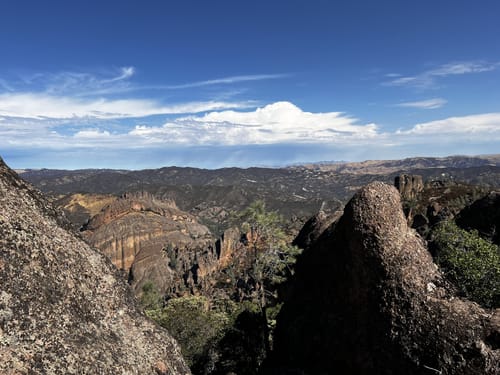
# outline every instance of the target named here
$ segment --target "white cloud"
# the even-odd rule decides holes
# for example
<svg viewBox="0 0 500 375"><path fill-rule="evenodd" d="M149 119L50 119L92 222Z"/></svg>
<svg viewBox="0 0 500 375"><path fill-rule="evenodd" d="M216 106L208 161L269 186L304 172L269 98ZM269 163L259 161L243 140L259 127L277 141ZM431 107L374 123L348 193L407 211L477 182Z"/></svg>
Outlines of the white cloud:
<svg viewBox="0 0 500 375"><path fill-rule="evenodd" d="M136 117L141 117L160 114L179 114L194 113L231 108L247 108L254 105L249 103L235 103L219 101L212 101L185 103L169 105L163 105L152 100L142 99L125 99L113 100L101 98L97 99L86 99L52 95L40 93L14 93L0 94L0 115L5 116L38 119L46 118L61 119L89 117L99 119L106 119Z"/></svg>
<svg viewBox="0 0 500 375"><path fill-rule="evenodd" d="M121 70L121 74L116 77L109 79L100 81L103 83L108 83L115 82L127 79L133 76L135 72L135 68L133 67L122 67Z"/></svg>
<svg viewBox="0 0 500 375"><path fill-rule="evenodd" d="M474 73L478 73L490 71L495 70L500 65L497 63L473 62L462 62L458 63L452 63L443 65L435 69L431 70L426 73L432 76L439 76L458 75Z"/></svg>
<svg viewBox="0 0 500 375"><path fill-rule="evenodd" d="M19 80L14 80L10 82L5 82L4 87L7 83L10 92L41 92L54 95L89 96L107 93L121 93L130 91L133 86L129 79L135 74L135 68L130 66L103 72L83 72L65 71L53 73L42 72L23 77Z"/></svg>
<svg viewBox="0 0 500 375"><path fill-rule="evenodd" d="M456 75L472 74L492 71L497 69L500 67L500 63L495 63L472 61L467 61L465 62L458 62L445 64L413 76L402 76L392 73L385 76L393 79L382 83L387 86L407 86L425 89L435 87L438 79L449 76Z"/></svg>
<svg viewBox="0 0 500 375"><path fill-rule="evenodd" d="M500 138L500 113L489 113L485 114L482 114L458 117L452 117L440 120L418 124L409 130L403 131L399 130L397 134L416 135L428 136L431 135L446 135L472 137L482 136L486 142L486 140L491 140L491 137Z"/></svg>
<svg viewBox="0 0 500 375"><path fill-rule="evenodd" d="M87 96L87 97L110 94L122 94L135 91L158 90L172 90L193 88L216 85L226 85L244 82L289 78L290 74L259 74L231 76L172 85L166 84L147 85L134 83L131 79L135 74L137 70L131 65L110 71L100 72L85 72L65 71L53 73L37 73L29 76L25 76L10 81L0 78L0 90L7 92L41 92L53 95L69 95L75 97Z"/></svg>
<svg viewBox="0 0 500 375"><path fill-rule="evenodd" d="M433 99L421 100L423 101L406 102L397 104L396 106L401 107L415 108L422 109L436 109L441 107L447 103L448 102L444 99L440 98L431 98Z"/></svg>
<svg viewBox="0 0 500 375"><path fill-rule="evenodd" d="M377 136L377 126L373 124L359 125L358 121L339 112L321 113L305 112L290 102L278 102L249 112L224 111L208 113L202 116L193 116L183 117L159 127L138 126L128 134L140 137L150 142L166 142L182 144L194 144L241 145L287 143L323 143L357 141Z"/></svg>
<svg viewBox="0 0 500 375"><path fill-rule="evenodd" d="M277 102L250 111L218 110L204 114L178 117L162 125L155 126L145 122L132 128L124 122L109 119L95 120L83 118L61 119L6 117L0 124L0 147L3 153L11 151L13 155L24 155L26 166L33 166L27 155L35 151L38 159L51 154L56 167L61 154L76 155L67 160L70 165L107 167L108 160L113 160L114 166L128 167L125 162L131 154L138 155L152 166L169 165L178 160L182 165L214 166L243 165L238 162L244 160L246 166L261 163L259 151L267 164L274 160L288 160L294 162L333 159L346 159L355 160L422 155L493 152L500 141L500 113L491 113L449 118L417 124L412 127L392 132L384 132L375 124L365 124L340 112L317 113L307 112L288 102ZM91 157L97 164L77 161ZM40 160L39 166L48 166ZM59 161L59 166L65 166L64 162ZM154 162L150 155L155 155Z"/></svg>
<svg viewBox="0 0 500 375"><path fill-rule="evenodd" d="M380 137L375 124L361 124L355 119L338 112L320 113L307 112L288 102L278 102L251 111L239 112L231 110L213 111L201 116L189 116L179 117L160 126L138 125L131 130L121 131L119 127L113 127L109 120L103 119L98 126L91 126L92 121L76 118L68 120L50 120L34 117L30 118L10 117L0 126L0 146L5 143L14 144L20 147L39 147L70 148L75 146L82 147L101 147L126 150L134 148L192 146L232 146L286 144L307 144L340 145L366 144ZM67 109L67 113L43 113L46 115L62 117L73 112ZM130 107L130 102L122 105Z"/></svg>
<svg viewBox="0 0 500 375"><path fill-rule="evenodd" d="M81 130L74 134L74 138L93 139L97 139L105 137L110 137L110 132L108 131L96 129L87 129L85 130Z"/></svg>
<svg viewBox="0 0 500 375"><path fill-rule="evenodd" d="M159 86L168 89L177 89L192 88L212 85L223 84L229 84L242 82L264 80L284 78L289 77L289 74L258 74L254 75L247 75L233 76L215 79L194 82L176 85Z"/></svg>

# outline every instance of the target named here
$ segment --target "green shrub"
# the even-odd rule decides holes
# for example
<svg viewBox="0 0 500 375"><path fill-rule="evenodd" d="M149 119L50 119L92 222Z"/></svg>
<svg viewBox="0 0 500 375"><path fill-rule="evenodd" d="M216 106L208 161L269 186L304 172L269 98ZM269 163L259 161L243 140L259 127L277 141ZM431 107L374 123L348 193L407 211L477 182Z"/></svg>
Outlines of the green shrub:
<svg viewBox="0 0 500 375"><path fill-rule="evenodd" d="M146 310L152 310L157 309L161 307L162 299L159 292L153 282L149 281L143 285L142 290L142 294L140 298L140 303L142 307Z"/></svg>
<svg viewBox="0 0 500 375"><path fill-rule="evenodd" d="M212 300L199 296L188 296L169 300L163 308L159 308L146 310L146 314L163 327L167 329L180 345L183 355L191 369L193 374L220 374L235 371L244 375L255 375L266 354L265 342L266 322L262 318L260 307L248 301L237 303L227 299L218 299Z"/></svg>
<svg viewBox="0 0 500 375"><path fill-rule="evenodd" d="M188 296L169 300L163 308L159 309L146 311L147 315L169 331L172 336L176 339L181 347L182 353L188 364L194 370L197 368L207 366L205 362L210 361L214 362L215 358L211 358L217 343L223 335L226 328L229 322L229 317L225 313L211 310L209 302L205 297L197 296Z"/></svg>
<svg viewBox="0 0 500 375"><path fill-rule="evenodd" d="M432 232L432 243L436 261L444 273L457 287L464 296L486 307L500 307L500 262L499 247L481 238L477 232L468 232L461 229L451 222L446 221L441 223Z"/></svg>

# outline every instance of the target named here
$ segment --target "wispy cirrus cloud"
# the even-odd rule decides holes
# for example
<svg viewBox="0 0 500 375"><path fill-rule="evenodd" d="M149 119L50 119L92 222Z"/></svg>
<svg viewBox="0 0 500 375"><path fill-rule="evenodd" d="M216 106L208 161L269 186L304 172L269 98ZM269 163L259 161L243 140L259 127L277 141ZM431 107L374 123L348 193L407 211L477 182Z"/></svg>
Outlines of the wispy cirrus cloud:
<svg viewBox="0 0 500 375"><path fill-rule="evenodd" d="M131 77L135 74L135 68L131 66L127 67L122 67L121 70L121 74L113 78L105 80L102 80L101 83L110 83L125 80Z"/></svg>
<svg viewBox="0 0 500 375"><path fill-rule="evenodd" d="M227 85L248 82L288 78L291 74L258 74L240 75L176 84L157 84L151 85L143 83L137 84L131 79L136 73L136 68L132 66L126 66L121 68L102 72L86 72L68 71L45 73L38 73L19 77L10 81L0 77L0 91L9 92L42 92L55 95L70 95L76 97L88 97L101 95L124 94L136 91L161 90L176 90L219 85Z"/></svg>
<svg viewBox="0 0 500 375"><path fill-rule="evenodd" d="M478 61L466 61L462 62L459 62L444 64L432 69L427 70L415 75L404 76L393 72L385 76L391 79L382 83L386 86L412 87L420 89L427 89L436 87L439 79L450 76L481 73L495 70L500 67L500 63L496 62L495 63Z"/></svg>
<svg viewBox="0 0 500 375"><path fill-rule="evenodd" d="M49 72L39 72L35 74L24 74L16 77L12 77L8 80L2 77L0 86L6 91L11 92L41 92L54 95L89 96L107 93L119 93L128 91L132 86L130 79L135 73L135 68L131 66L127 66L102 72L83 72L71 71Z"/></svg>
<svg viewBox="0 0 500 375"><path fill-rule="evenodd" d="M140 117L162 114L186 114L234 108L243 108L254 107L255 103L245 102L203 101L182 103L165 105L150 99L128 99L80 98L65 96L58 96L42 93L7 93L0 95L0 116L37 119L59 119L82 118L110 119Z"/></svg>
<svg viewBox="0 0 500 375"><path fill-rule="evenodd" d="M10 92L14 91L14 89L6 80L2 79L0 79L0 87L3 91L7 91Z"/></svg>
<svg viewBox="0 0 500 375"><path fill-rule="evenodd" d="M398 107L410 108L423 109L435 109L440 108L446 104L447 102L448 101L442 98L433 98L431 99L423 100L419 101L405 102L397 104L395 105Z"/></svg>
<svg viewBox="0 0 500 375"><path fill-rule="evenodd" d="M231 99L240 92L244 92L244 88L238 87L237 91L226 90L221 93L211 92L210 98L188 101L175 100L172 94L168 102L160 96L145 92L140 95L132 95L133 91L158 89L169 90L184 89L215 85L230 85L235 83L283 78L286 74L261 74L232 76L177 85L165 85L149 86L132 82L136 69L132 66L126 66L118 69L97 72L76 72L66 71L54 73L37 73L9 81L0 78L0 116L12 118L53 119L75 119L89 118L101 120L151 116L156 115L190 114L231 109L256 108L257 102L250 99L236 101Z"/></svg>
<svg viewBox="0 0 500 375"><path fill-rule="evenodd" d="M488 113L475 115L451 117L444 119L417 124L409 130L400 130L395 134L417 136L444 135L469 138L476 137L481 137L485 140L500 139L500 113Z"/></svg>
<svg viewBox="0 0 500 375"><path fill-rule="evenodd" d="M226 84L230 84L244 82L266 80L286 78L290 76L290 74L255 74L253 75L244 75L224 77L222 78L199 81L176 85L156 86L159 88L176 89L180 89L200 87L214 85Z"/></svg>

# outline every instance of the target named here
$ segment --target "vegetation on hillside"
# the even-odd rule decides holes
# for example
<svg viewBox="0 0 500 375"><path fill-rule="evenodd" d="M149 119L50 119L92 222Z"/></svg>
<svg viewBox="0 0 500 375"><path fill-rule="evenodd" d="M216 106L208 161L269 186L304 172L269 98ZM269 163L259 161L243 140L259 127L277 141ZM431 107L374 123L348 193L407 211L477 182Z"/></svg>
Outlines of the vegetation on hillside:
<svg viewBox="0 0 500 375"><path fill-rule="evenodd" d="M257 302L262 309L267 308L270 303L269 298L276 299L276 287L281 283L285 281L287 277L293 273L293 267L297 257L300 253L300 249L295 246L291 245L283 229L283 218L275 211L266 212L265 202L257 200L238 215L242 223L242 230L246 235L247 246L250 250L251 267L248 271L251 278L256 282L258 298Z"/></svg>
<svg viewBox="0 0 500 375"><path fill-rule="evenodd" d="M454 283L462 295L486 307L500 307L500 254L497 246L481 238L476 231L468 232L460 228L450 221L443 221L433 229L431 236L431 244L436 260L446 277Z"/></svg>
<svg viewBox="0 0 500 375"><path fill-rule="evenodd" d="M188 295L183 297L165 300L152 283L146 283L142 289L141 303L146 310L146 314L168 330L179 343L183 353L194 374L224 374L237 370L238 374L251 375L256 374L263 361L269 353L272 345L272 335L276 317L281 306L278 291L279 286L293 273L293 266L300 251L297 247L290 245L290 240L284 230L283 218L275 211L267 211L263 201L257 200L235 216L236 220L241 224L240 230L245 241L245 251L239 254L245 258L231 265L230 273L235 275L233 288L238 288L238 284L246 284L244 297L235 298L236 293L222 297Z"/></svg>

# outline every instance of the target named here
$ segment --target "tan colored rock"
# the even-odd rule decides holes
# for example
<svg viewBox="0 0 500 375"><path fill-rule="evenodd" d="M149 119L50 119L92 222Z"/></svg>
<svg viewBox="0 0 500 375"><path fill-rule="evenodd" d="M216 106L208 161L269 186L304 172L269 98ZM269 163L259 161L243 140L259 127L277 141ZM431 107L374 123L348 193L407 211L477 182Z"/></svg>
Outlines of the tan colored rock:
<svg viewBox="0 0 500 375"><path fill-rule="evenodd" d="M241 234L239 228L230 228L225 230L219 241L219 264L222 269L227 266L231 263L236 251L242 247L241 241Z"/></svg>
<svg viewBox="0 0 500 375"><path fill-rule="evenodd" d="M84 228L83 235L91 245L96 247L106 254L117 267L128 272L133 264L138 253L144 248L148 248L149 253L156 252L160 253L163 247L170 243L175 243L179 248L187 245L194 246L204 246L210 242L212 238L211 234L205 226L198 224L192 216L179 210L173 201L158 200L148 193L142 192L131 194L126 194L104 208L98 215L94 216Z"/></svg>
<svg viewBox="0 0 500 375"><path fill-rule="evenodd" d="M54 201L54 205L64 211L67 218L72 223L75 230L79 230L81 226L85 224L90 218L98 214L102 209L104 207L116 200L116 197L111 195L93 194L86 194L76 193L60 197Z"/></svg>

